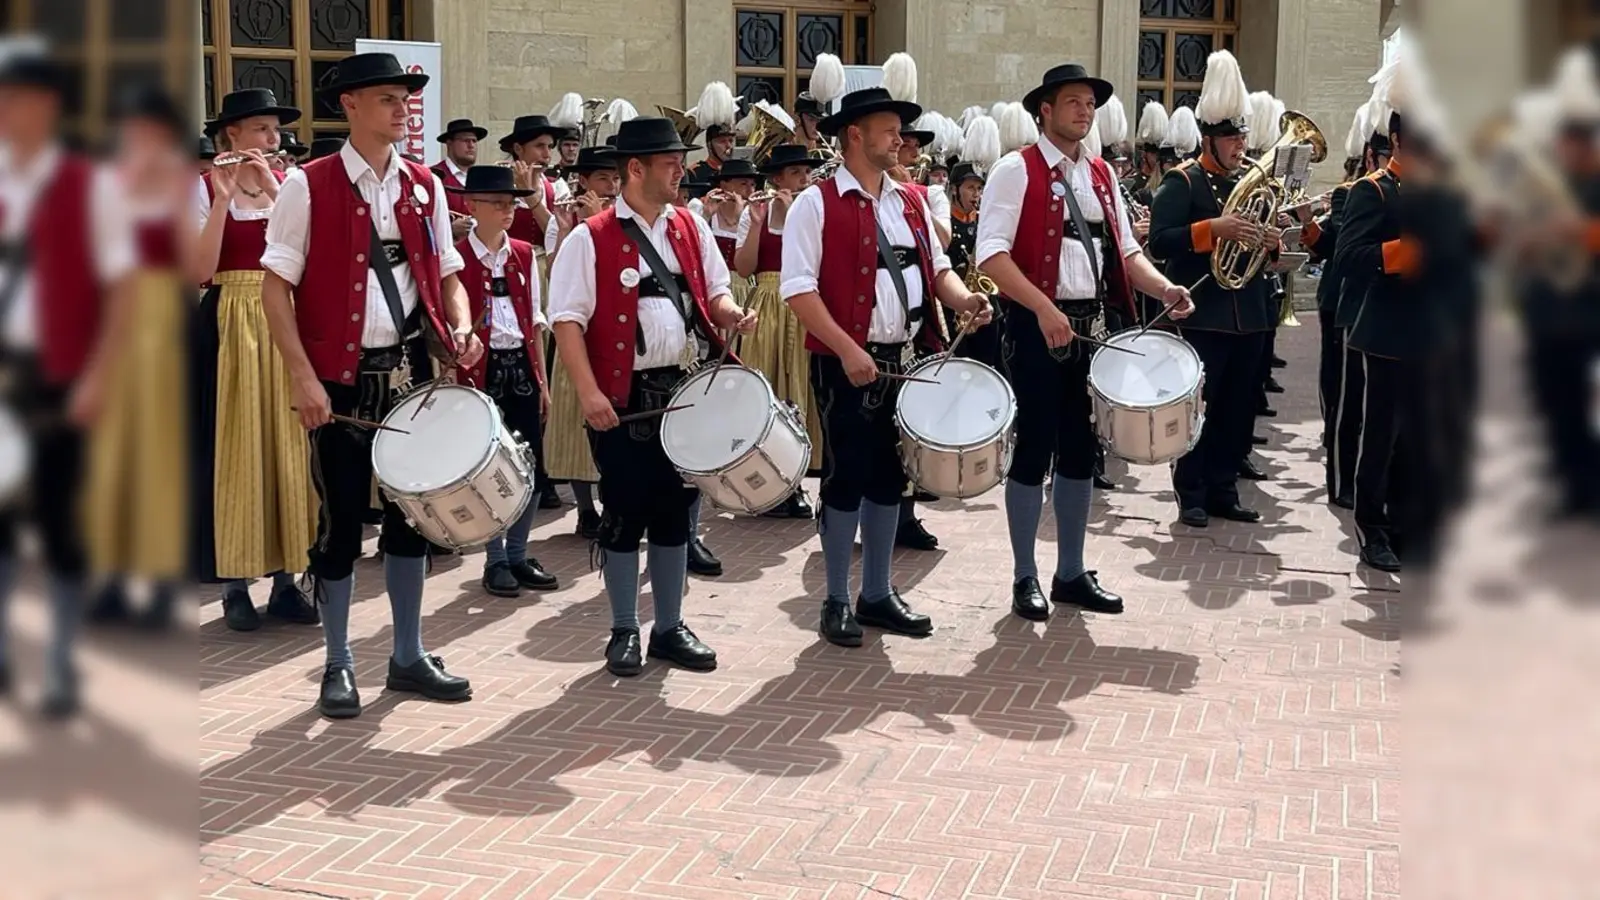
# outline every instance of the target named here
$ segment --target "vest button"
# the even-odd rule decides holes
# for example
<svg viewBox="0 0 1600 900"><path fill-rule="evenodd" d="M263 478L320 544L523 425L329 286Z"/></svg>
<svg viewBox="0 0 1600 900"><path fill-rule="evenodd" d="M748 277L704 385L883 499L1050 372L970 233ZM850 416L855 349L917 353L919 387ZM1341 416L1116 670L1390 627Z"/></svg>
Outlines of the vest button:
<svg viewBox="0 0 1600 900"><path fill-rule="evenodd" d="M870 271L869 267L863 266L860 271L862 275L867 275Z"/></svg>
<svg viewBox="0 0 1600 900"><path fill-rule="evenodd" d="M365 254L359 253L355 257L356 262L361 263L365 262Z"/></svg>
<svg viewBox="0 0 1600 900"><path fill-rule="evenodd" d="M345 347L346 351L354 351L357 349L355 343L347 343Z"/></svg>
<svg viewBox="0 0 1600 900"><path fill-rule="evenodd" d="M627 320L627 314L619 314L617 318L619 322L625 323Z"/></svg>
<svg viewBox="0 0 1600 900"><path fill-rule="evenodd" d="M869 237L865 238L864 237L862 242L864 246L869 246L873 243L873 239Z"/></svg>
<svg viewBox="0 0 1600 900"><path fill-rule="evenodd" d="M342 380L348 381L352 379L352 373L348 370L342 371Z"/></svg>
<svg viewBox="0 0 1600 900"><path fill-rule="evenodd" d="M860 324L856 324L853 328L853 330L858 332L862 330L862 326Z"/></svg>
<svg viewBox="0 0 1600 900"><path fill-rule="evenodd" d="M626 349L626 344L622 342L618 342L616 345L616 349L620 351Z"/></svg>
<svg viewBox="0 0 1600 900"><path fill-rule="evenodd" d="M365 282L358 282L354 284L353 289L358 292L364 290Z"/></svg>
<svg viewBox="0 0 1600 900"><path fill-rule="evenodd" d="M857 302L859 304L863 304L867 301L865 295L858 295Z"/></svg>
<svg viewBox="0 0 1600 900"><path fill-rule="evenodd" d="M1047 236L1054 237L1056 233L1054 229L1047 229Z"/></svg>
<svg viewBox="0 0 1600 900"><path fill-rule="evenodd" d="M621 252L628 253L632 251L631 245L624 243L621 248Z"/></svg>
<svg viewBox="0 0 1600 900"><path fill-rule="evenodd" d="M858 201L858 208L865 209L867 204L863 199L862 201Z"/></svg>
<svg viewBox="0 0 1600 900"><path fill-rule="evenodd" d="M613 377L619 377L623 374L620 369L613 369Z"/></svg>
<svg viewBox="0 0 1600 900"><path fill-rule="evenodd" d="M413 261L420 261L420 253L413 253Z"/></svg>
<svg viewBox="0 0 1600 900"><path fill-rule="evenodd" d="M351 314L351 322L360 322L361 316L359 312Z"/></svg>
<svg viewBox="0 0 1600 900"><path fill-rule="evenodd" d="M1050 255L1044 255L1043 261L1047 263L1053 261L1053 257Z"/></svg>
<svg viewBox="0 0 1600 900"><path fill-rule="evenodd" d="M357 216L364 216L366 213L366 207L357 207L356 212Z"/></svg>

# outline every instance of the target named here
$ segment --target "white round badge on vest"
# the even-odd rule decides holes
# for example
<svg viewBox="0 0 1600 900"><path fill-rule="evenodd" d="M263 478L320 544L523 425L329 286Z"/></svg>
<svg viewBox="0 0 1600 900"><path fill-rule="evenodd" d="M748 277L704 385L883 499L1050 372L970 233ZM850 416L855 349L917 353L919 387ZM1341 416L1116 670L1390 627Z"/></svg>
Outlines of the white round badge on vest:
<svg viewBox="0 0 1600 900"><path fill-rule="evenodd" d="M418 203L425 205L429 202L429 194L427 190L422 184L419 183L414 185L413 194Z"/></svg>
<svg viewBox="0 0 1600 900"><path fill-rule="evenodd" d="M1053 195L1059 198L1065 197L1067 190L1067 188L1065 184L1059 181L1053 181L1051 187L1051 191Z"/></svg>
<svg viewBox="0 0 1600 900"><path fill-rule="evenodd" d="M641 280L639 272L633 268L623 268L620 274L620 282L623 287L630 289L637 287Z"/></svg>

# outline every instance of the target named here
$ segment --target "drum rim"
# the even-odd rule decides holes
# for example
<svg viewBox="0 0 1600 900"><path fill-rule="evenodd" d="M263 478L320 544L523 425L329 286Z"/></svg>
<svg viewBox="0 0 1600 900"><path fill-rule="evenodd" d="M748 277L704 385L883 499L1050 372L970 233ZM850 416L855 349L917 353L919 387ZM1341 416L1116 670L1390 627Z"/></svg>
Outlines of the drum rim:
<svg viewBox="0 0 1600 900"><path fill-rule="evenodd" d="M380 486L390 493L418 499L454 489L470 482L483 473L493 456L494 447L500 443L505 430L503 419L493 398L471 386L457 383L440 383L436 390L461 389L471 393L487 406L492 414L490 439L485 446L481 457L464 474L449 482L429 488L422 492L392 489L382 477L378 460L378 447L388 433L379 429L374 438L371 453L371 463L374 475ZM429 388L419 387L401 397L385 418L382 424L389 425L389 419L401 411L404 400Z"/></svg>
<svg viewBox="0 0 1600 900"><path fill-rule="evenodd" d="M1006 377L997 370L978 360L959 358L949 358L951 364L969 364L992 373L1003 388L1008 402L1005 414L997 422L997 430L982 440L964 444L952 444L930 438L905 423L903 412L903 402L908 389L915 383L904 385L896 396L894 417L896 426L904 436L908 436L921 445L936 449L956 452L973 450L990 446L1014 429L1017 407L1015 393ZM944 357L940 355L921 360L905 372L908 377L915 377L917 372L929 366L938 364Z"/></svg>
<svg viewBox="0 0 1600 900"><path fill-rule="evenodd" d="M693 477L710 477L719 475L747 460L761 446L770 435L776 416L770 416L760 434L744 452L716 469L704 470L692 469L679 464L666 441L666 432L668 425L677 412L663 414L660 430L657 437L668 460L683 475ZM770 410L777 410L779 401L764 375L757 370L741 365L725 365L718 367L705 369L691 374L676 387L668 405L678 405L677 400L681 393L697 382L702 374L709 378L714 371L724 374L731 370L741 370L757 376L766 391Z"/></svg>
<svg viewBox="0 0 1600 900"><path fill-rule="evenodd" d="M1185 403L1200 395L1205 381L1205 366L1197 351L1181 336L1162 331L1146 331L1141 335L1138 329L1129 328L1105 338L1105 344L1115 344L1122 335L1145 336L1157 336L1159 340L1175 342L1185 350L1198 366L1198 376L1195 387L1190 392L1180 395L1175 399L1154 403L1142 403L1113 397L1098 387L1094 376L1094 359L1091 360L1086 379L1088 386L1094 397L1102 399L1109 405L1132 410L1155 412ZM1102 351L1096 351L1095 359L1099 358Z"/></svg>

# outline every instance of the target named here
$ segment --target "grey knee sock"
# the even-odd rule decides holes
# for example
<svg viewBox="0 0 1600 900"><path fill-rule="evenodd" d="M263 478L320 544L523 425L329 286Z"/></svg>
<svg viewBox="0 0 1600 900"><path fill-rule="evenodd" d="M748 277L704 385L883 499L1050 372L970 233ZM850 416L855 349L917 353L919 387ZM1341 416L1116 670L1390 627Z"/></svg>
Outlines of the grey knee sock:
<svg viewBox="0 0 1600 900"><path fill-rule="evenodd" d="M250 583L247 579L237 579L223 583L221 595L225 597L233 593L238 592L248 595Z"/></svg>
<svg viewBox="0 0 1600 900"><path fill-rule="evenodd" d="M700 522L701 510L701 495L697 492L694 500L689 508L689 536L690 540L696 540L698 537L698 530Z"/></svg>
<svg viewBox="0 0 1600 900"><path fill-rule="evenodd" d="M639 585L639 551L624 553L606 549L602 568L603 579L611 606L614 629L630 628L635 630L639 628L637 605Z"/></svg>
<svg viewBox="0 0 1600 900"><path fill-rule="evenodd" d="M898 509L898 522L905 522L914 518L916 501L914 497L906 497L901 499Z"/></svg>
<svg viewBox="0 0 1600 900"><path fill-rule="evenodd" d="M385 554L386 587L390 601L393 631L393 659L399 666L408 666L422 659L425 654L421 634L422 598L426 569L426 557L401 557Z"/></svg>
<svg viewBox="0 0 1600 900"><path fill-rule="evenodd" d="M322 602L321 617L325 640L327 665L353 667L354 661L348 638L348 625L353 587L353 575L338 580L318 579L318 591Z"/></svg>
<svg viewBox="0 0 1600 900"><path fill-rule="evenodd" d="M73 668L73 649L82 613L83 583L81 579L51 576L48 589L53 621L53 633L48 662L50 673L63 681L70 679Z"/></svg>
<svg viewBox="0 0 1600 900"><path fill-rule="evenodd" d="M1004 496L1010 542L1012 547L1014 568L1013 581L1019 581L1026 577L1037 577L1038 572L1034 554L1038 528L1043 505L1043 495L1042 486L1022 484L1014 480L1007 480Z"/></svg>
<svg viewBox="0 0 1600 900"><path fill-rule="evenodd" d="M13 589L17 563L13 558L0 558L0 667L9 661L9 601Z"/></svg>
<svg viewBox="0 0 1600 900"><path fill-rule="evenodd" d="M669 630L682 623L682 603L686 577L687 545L665 547L650 542L647 546L648 562L655 614L651 632L658 634Z"/></svg>
<svg viewBox="0 0 1600 900"><path fill-rule="evenodd" d="M1052 505L1056 521L1057 541L1057 563L1055 577L1063 581L1070 581L1085 572L1083 557L1093 487L1091 479L1068 479L1057 474L1054 479L1052 490Z"/></svg>
<svg viewBox="0 0 1600 900"><path fill-rule="evenodd" d="M903 505L887 506L863 500L860 511L860 524L862 551L862 586L861 599L868 602L881 600L889 596L891 590L892 560L899 517Z"/></svg>
<svg viewBox="0 0 1600 900"><path fill-rule="evenodd" d="M582 511L593 513L597 511L595 505L593 493L593 486L590 482L570 481L569 485L572 491L577 507Z"/></svg>
<svg viewBox="0 0 1600 900"><path fill-rule="evenodd" d="M851 599L851 573L855 541L860 518L860 510L846 512L830 506L823 506L820 520L821 542L823 548L826 574L827 595L825 599L848 603Z"/></svg>

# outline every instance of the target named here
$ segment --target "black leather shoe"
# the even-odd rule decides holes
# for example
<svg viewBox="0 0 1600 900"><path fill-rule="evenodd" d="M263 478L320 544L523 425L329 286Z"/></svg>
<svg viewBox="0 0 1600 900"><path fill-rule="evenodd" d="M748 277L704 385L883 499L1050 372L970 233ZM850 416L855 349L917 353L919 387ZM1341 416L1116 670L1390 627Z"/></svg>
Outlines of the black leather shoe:
<svg viewBox="0 0 1600 900"><path fill-rule="evenodd" d="M691 538L687 545L687 568L690 573L703 576L715 577L723 575L723 566L699 538Z"/></svg>
<svg viewBox="0 0 1600 900"><path fill-rule="evenodd" d="M1252 481L1267 481L1271 480L1271 476L1257 466L1253 460L1246 458L1241 464L1238 470L1238 477Z"/></svg>
<svg viewBox="0 0 1600 900"><path fill-rule="evenodd" d="M605 651L606 668L611 674L621 677L633 677L642 673L642 656L639 629L623 629L613 629Z"/></svg>
<svg viewBox="0 0 1600 900"><path fill-rule="evenodd" d="M931 635L933 628L931 620L928 616L912 611L894 589L888 596L879 600L869 602L858 596L855 612L856 618L861 625L878 628L898 634L919 637Z"/></svg>
<svg viewBox="0 0 1600 900"><path fill-rule="evenodd" d="M12 673L9 665L5 663L0 663L0 697L4 697L9 695L12 689L13 683Z"/></svg>
<svg viewBox="0 0 1600 900"><path fill-rule="evenodd" d="M168 585L159 585L153 591L148 601L148 605L145 611L137 616L136 623L142 629L153 632L166 630L173 625L177 600L176 590Z"/></svg>
<svg viewBox="0 0 1600 900"><path fill-rule="evenodd" d="M538 500L540 509L545 510L559 509L562 505L561 499L554 485L547 482L542 486Z"/></svg>
<svg viewBox="0 0 1600 900"><path fill-rule="evenodd" d="M294 585L290 584L273 593L267 606L267 613L280 620L294 624L313 625L320 623L320 613L315 603Z"/></svg>
<svg viewBox="0 0 1600 900"><path fill-rule="evenodd" d="M1331 500L1332 504L1340 508L1348 510L1354 510L1354 504L1353 497L1346 495L1337 495Z"/></svg>
<svg viewBox="0 0 1600 900"><path fill-rule="evenodd" d="M1050 614L1050 607L1037 578L1033 576L1026 576L1013 584L1013 611L1017 616L1032 621L1047 621Z"/></svg>
<svg viewBox="0 0 1600 900"><path fill-rule="evenodd" d="M1210 515L1230 521L1245 523L1255 523L1261 521L1261 514L1257 511L1243 507L1237 502L1227 505L1217 505L1208 507L1206 511Z"/></svg>
<svg viewBox="0 0 1600 900"><path fill-rule="evenodd" d="M788 502L789 514L791 518L811 520L815 518L815 510L802 490L797 490L790 498Z"/></svg>
<svg viewBox="0 0 1600 900"><path fill-rule="evenodd" d="M819 634L830 643L845 647L860 647L863 642L863 632L847 601L829 599L823 605L819 630Z"/></svg>
<svg viewBox="0 0 1600 900"><path fill-rule="evenodd" d="M1259 435L1252 435L1251 441L1254 446L1266 446L1270 441L1268 437Z"/></svg>
<svg viewBox="0 0 1600 900"><path fill-rule="evenodd" d="M103 586L96 596L86 616L89 621L96 624L108 624L126 622L132 618L132 609L124 585L119 581L113 581Z"/></svg>
<svg viewBox="0 0 1600 900"><path fill-rule="evenodd" d="M1108 614L1119 614L1123 612L1123 601L1121 597L1102 588L1098 582L1096 571L1087 571L1070 581L1065 582L1053 577L1050 598L1051 602L1071 605L1090 611Z"/></svg>
<svg viewBox="0 0 1600 900"><path fill-rule="evenodd" d="M1197 507L1187 507L1180 511L1179 522L1190 527L1201 528L1207 527L1209 523L1209 515L1205 509Z"/></svg>
<svg viewBox="0 0 1600 900"><path fill-rule="evenodd" d="M1108 491L1116 489L1116 483L1104 474L1097 474L1093 476L1093 483L1094 487L1101 490Z"/></svg>
<svg viewBox="0 0 1600 900"><path fill-rule="evenodd" d="M1363 547L1361 551L1361 561L1373 569L1389 573L1397 573L1401 571L1401 561L1395 552L1387 543L1380 541L1375 541Z"/></svg>
<svg viewBox="0 0 1600 900"><path fill-rule="evenodd" d="M260 616L248 594L244 591L234 590L226 593L223 598L224 622L231 631L248 632L259 629L261 624Z"/></svg>
<svg viewBox="0 0 1600 900"><path fill-rule="evenodd" d="M939 545L938 539L925 529L920 519L914 518L902 519L898 524L895 542L896 546L922 551L932 551L937 549Z"/></svg>
<svg viewBox="0 0 1600 900"><path fill-rule="evenodd" d="M1270 367L1275 369L1278 368L1285 368L1287 365L1287 361L1274 355L1270 361Z"/></svg>
<svg viewBox="0 0 1600 900"><path fill-rule="evenodd" d="M912 498L914 502L923 503L928 503L935 502L940 499L937 495L923 489L918 488L913 490Z"/></svg>
<svg viewBox="0 0 1600 900"><path fill-rule="evenodd" d="M1275 417L1278 415L1276 410L1267 405L1263 405L1258 408L1256 414L1257 416L1270 418Z"/></svg>
<svg viewBox="0 0 1600 900"><path fill-rule="evenodd" d="M1276 394L1281 394L1285 392L1285 388L1273 377L1269 376L1264 383L1264 389L1267 393Z"/></svg>
<svg viewBox="0 0 1600 900"><path fill-rule="evenodd" d="M394 691L418 693L429 699L452 702L464 701L472 698L470 680L446 672L443 661L437 656L427 655L408 666L400 667L392 657L389 661L386 689Z"/></svg>
<svg viewBox="0 0 1600 900"><path fill-rule="evenodd" d="M516 598L521 596L521 589L517 579L513 574L508 563L495 563L486 567L481 582L483 589L492 596L508 598Z"/></svg>
<svg viewBox="0 0 1600 900"><path fill-rule="evenodd" d="M349 666L326 666L322 681L318 705L319 710L324 717L336 719L356 718L361 712L361 703L352 670Z"/></svg>
<svg viewBox="0 0 1600 900"><path fill-rule="evenodd" d="M556 590L559 586L559 581L557 577L543 569L537 559L530 558L523 562L511 564L509 568L517 583L523 588L542 591L549 590Z"/></svg>
<svg viewBox="0 0 1600 900"><path fill-rule="evenodd" d="M580 510L577 525L575 531L578 536L588 540L598 540L601 523L600 513L587 510Z"/></svg>
<svg viewBox="0 0 1600 900"><path fill-rule="evenodd" d="M686 624L681 623L664 632L652 632L647 652L650 658L663 659L693 671L711 671L717 667L716 653L693 633Z"/></svg>

